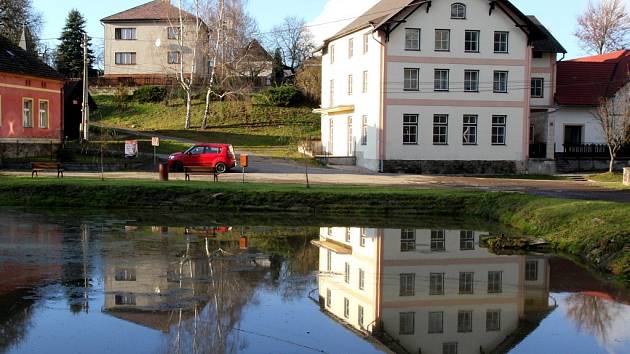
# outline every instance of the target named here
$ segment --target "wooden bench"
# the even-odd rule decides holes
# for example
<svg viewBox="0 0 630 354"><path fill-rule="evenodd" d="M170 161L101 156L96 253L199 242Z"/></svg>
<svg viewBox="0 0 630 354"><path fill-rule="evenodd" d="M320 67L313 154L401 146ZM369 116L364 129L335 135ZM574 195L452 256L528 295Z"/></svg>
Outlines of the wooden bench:
<svg viewBox="0 0 630 354"><path fill-rule="evenodd" d="M190 176L193 175L213 175L213 178L214 182L218 182L218 173L214 167L192 166L184 166L185 179L186 181L190 181Z"/></svg>
<svg viewBox="0 0 630 354"><path fill-rule="evenodd" d="M57 178L63 178L64 169L62 164L58 162L31 162L32 170L32 178L36 176L38 177L38 172L41 172L49 170L57 172Z"/></svg>

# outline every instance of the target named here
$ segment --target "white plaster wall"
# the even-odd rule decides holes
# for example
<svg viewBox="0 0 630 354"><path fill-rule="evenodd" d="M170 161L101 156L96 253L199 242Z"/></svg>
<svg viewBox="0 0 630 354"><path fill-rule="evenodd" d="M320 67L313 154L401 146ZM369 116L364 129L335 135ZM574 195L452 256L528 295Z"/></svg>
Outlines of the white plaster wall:
<svg viewBox="0 0 630 354"><path fill-rule="evenodd" d="M494 108L435 106L390 106L386 109L386 138L387 143L386 158L393 160L452 160L521 161L526 153L523 149L524 145L523 122L524 113L522 108ZM402 130L403 114L419 114L418 145L403 145ZM433 114L449 114L448 135L448 145L433 145ZM477 145L463 145L462 141L463 129L463 114L478 114L478 124ZM506 134L506 145L491 145L492 115L507 115Z"/></svg>
<svg viewBox="0 0 630 354"><path fill-rule="evenodd" d="M555 152L563 152L564 134L565 125L578 125L584 127L582 131L584 142L586 143L605 144L606 142L603 130L599 122L591 113L597 108L594 107L568 107L562 106L557 110L549 115L554 124Z"/></svg>

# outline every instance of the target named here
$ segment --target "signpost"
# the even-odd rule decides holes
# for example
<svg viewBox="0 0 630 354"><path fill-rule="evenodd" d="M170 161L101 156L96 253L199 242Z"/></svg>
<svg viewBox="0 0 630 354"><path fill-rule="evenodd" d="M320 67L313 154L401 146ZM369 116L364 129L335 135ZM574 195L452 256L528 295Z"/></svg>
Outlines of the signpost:
<svg viewBox="0 0 630 354"><path fill-rule="evenodd" d="M137 140L126 140L125 143L125 157L128 158L133 158L137 157L138 153L138 144Z"/></svg>
<svg viewBox="0 0 630 354"><path fill-rule="evenodd" d="M152 143L154 155L154 167L158 166L157 165L157 157L156 148L159 147L160 143L160 138L158 137L152 137Z"/></svg>
<svg viewBox="0 0 630 354"><path fill-rule="evenodd" d="M239 163L242 169L242 183L245 183L245 168L248 167L249 158L248 155L244 154L241 154Z"/></svg>

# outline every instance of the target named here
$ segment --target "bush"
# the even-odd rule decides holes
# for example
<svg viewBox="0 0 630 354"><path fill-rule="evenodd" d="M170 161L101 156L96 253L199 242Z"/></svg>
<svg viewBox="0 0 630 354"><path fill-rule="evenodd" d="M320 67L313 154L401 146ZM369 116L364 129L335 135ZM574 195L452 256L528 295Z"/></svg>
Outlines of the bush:
<svg viewBox="0 0 630 354"><path fill-rule="evenodd" d="M302 100L301 92L294 86L290 85L283 85L281 86L271 87L255 95L253 95L252 100L255 105L274 106L286 107L299 105Z"/></svg>
<svg viewBox="0 0 630 354"><path fill-rule="evenodd" d="M162 102L166 98L167 91L165 87L157 86L145 86L137 89L133 94L133 99L138 102L143 103L151 102L152 103Z"/></svg>

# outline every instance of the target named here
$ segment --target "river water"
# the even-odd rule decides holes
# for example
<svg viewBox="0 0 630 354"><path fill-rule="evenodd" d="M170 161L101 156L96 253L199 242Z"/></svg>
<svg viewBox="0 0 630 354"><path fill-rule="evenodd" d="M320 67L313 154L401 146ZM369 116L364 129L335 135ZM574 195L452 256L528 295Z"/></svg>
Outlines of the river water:
<svg viewBox="0 0 630 354"><path fill-rule="evenodd" d="M170 215L143 217L57 211L0 210L0 352L15 353L413 353L630 353L630 292L603 281L571 261L548 254L494 255L479 243L484 234L506 232L498 226L448 220L404 222L405 227L352 225L352 221L319 226L311 221L282 226L283 222L224 221L195 217L196 222L168 222Z"/></svg>

